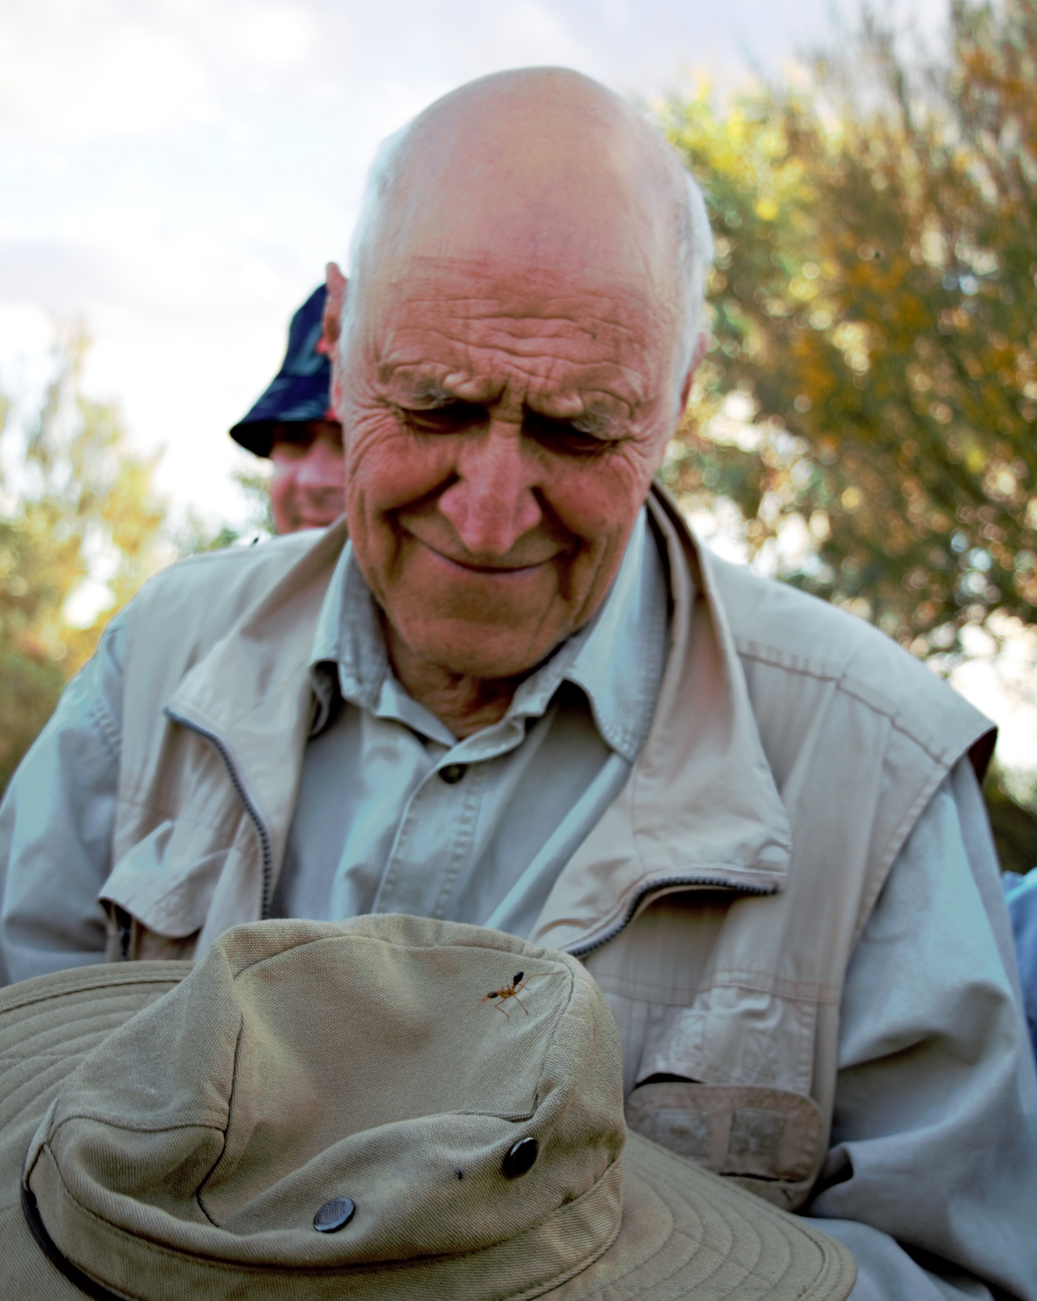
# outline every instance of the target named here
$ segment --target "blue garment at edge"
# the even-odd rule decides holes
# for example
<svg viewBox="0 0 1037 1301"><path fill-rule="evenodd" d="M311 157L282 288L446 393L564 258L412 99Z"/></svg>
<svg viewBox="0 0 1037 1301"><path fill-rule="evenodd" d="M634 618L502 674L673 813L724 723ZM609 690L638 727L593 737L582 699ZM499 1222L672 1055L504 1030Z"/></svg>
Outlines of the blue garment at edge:
<svg viewBox="0 0 1037 1301"><path fill-rule="evenodd" d="M1031 1041L1037 1058L1037 867L1024 876L1005 872L1003 881L1006 901L1011 920L1023 995L1024 1008Z"/></svg>

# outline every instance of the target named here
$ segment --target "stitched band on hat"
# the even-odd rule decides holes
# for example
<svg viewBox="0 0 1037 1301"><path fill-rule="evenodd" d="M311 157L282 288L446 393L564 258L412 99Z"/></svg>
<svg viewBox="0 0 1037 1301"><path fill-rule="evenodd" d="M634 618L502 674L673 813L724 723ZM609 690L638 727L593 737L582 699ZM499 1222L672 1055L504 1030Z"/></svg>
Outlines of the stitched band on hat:
<svg viewBox="0 0 1037 1301"><path fill-rule="evenodd" d="M119 1297L88 1276L62 1254L47 1231L39 1212L37 1201L32 1191L22 1181L21 1188L21 1205L25 1219L35 1241L54 1266L76 1287L94 1301L125 1301L125 1297Z"/></svg>

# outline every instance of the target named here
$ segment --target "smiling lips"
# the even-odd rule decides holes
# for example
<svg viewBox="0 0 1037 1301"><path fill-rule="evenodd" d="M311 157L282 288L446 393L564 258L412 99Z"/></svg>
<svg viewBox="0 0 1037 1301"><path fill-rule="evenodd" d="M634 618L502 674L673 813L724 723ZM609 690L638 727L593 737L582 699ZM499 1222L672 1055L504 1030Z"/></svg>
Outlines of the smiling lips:
<svg viewBox="0 0 1037 1301"><path fill-rule="evenodd" d="M511 566L496 564L482 564L459 560L440 551L411 532L411 537L433 556L455 569L461 569L464 573L504 578L522 576L533 572L556 559L557 553L552 554L539 561L527 565Z"/></svg>

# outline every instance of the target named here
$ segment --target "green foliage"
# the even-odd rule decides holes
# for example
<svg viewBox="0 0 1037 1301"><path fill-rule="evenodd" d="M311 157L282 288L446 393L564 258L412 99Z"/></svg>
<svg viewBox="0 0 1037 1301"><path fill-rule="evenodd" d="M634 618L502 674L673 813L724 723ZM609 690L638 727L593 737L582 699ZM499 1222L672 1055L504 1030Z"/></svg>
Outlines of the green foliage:
<svg viewBox="0 0 1037 1301"><path fill-rule="evenodd" d="M271 503L268 478L264 474L238 469L231 476L238 486L248 505L246 519L240 527L224 523L215 532L194 512L190 511L175 538L177 552L180 557L221 549L238 543L254 541L265 536L275 536L276 528Z"/></svg>
<svg viewBox="0 0 1037 1301"><path fill-rule="evenodd" d="M1031 808L1020 803L1008 789L1004 774L993 764L984 786L984 795L988 810L996 848L1002 868L1024 874L1037 865L1037 821Z"/></svg>
<svg viewBox="0 0 1037 1301"><path fill-rule="evenodd" d="M150 484L154 465L129 453L116 405L88 400L81 391L81 373L88 342L81 327L63 331L55 348L55 372L36 420L27 431L23 455L0 483L0 789L49 716L66 681L91 654L104 625L161 563L156 546L165 516L165 505L154 498ZM88 629L70 624L65 607L80 583L100 569L113 600ZM0 423L0 436L8 446L14 433Z"/></svg>
<svg viewBox="0 0 1037 1301"><path fill-rule="evenodd" d="M744 512L747 549L754 555L796 517L804 542L783 577L866 616L921 655L955 646L959 628L998 610L1032 622L1037 606L1037 324L1037 261L1031 235L1037 210L1037 101L1023 89L1037 51L1037 22L1026 7L1010 4L997 10L957 7L953 64L926 103L912 100L889 34L870 27L853 53L856 83L821 65L809 92L760 90L719 114L706 94L667 107L668 134L707 186L719 251L711 287L715 341L697 385L692 416L666 474L689 505L718 492L733 498ZM721 418L739 393L749 428Z"/></svg>

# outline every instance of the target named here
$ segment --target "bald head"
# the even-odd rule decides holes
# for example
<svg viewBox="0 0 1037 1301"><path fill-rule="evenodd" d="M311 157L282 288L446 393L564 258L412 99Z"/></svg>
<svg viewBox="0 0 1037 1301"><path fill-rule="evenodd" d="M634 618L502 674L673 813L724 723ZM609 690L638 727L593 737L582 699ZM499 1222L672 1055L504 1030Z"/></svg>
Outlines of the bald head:
<svg viewBox="0 0 1037 1301"><path fill-rule="evenodd" d="M499 268L501 274L554 279L561 271L570 278L583 272L599 283L635 286L654 301L660 335L670 335L678 354L677 369L691 357L700 328L704 276L712 244L702 198L664 139L618 96L590 79L566 69L541 68L494 74L462 87L437 101L387 144L373 167L352 253L354 308L360 309L369 282L391 283L431 260Z"/></svg>

